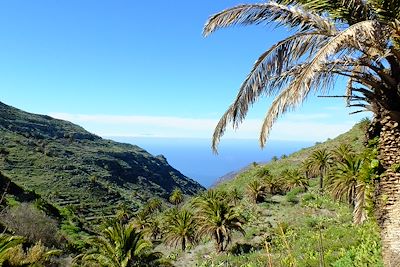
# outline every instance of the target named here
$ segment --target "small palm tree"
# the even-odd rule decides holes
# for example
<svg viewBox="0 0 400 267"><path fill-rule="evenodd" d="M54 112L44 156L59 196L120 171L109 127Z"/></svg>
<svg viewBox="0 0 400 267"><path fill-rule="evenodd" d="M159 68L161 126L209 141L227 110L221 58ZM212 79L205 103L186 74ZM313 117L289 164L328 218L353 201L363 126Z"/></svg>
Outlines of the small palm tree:
<svg viewBox="0 0 400 267"><path fill-rule="evenodd" d="M230 191L229 195L229 199L232 201L234 206L236 206L238 203L243 197L242 191L241 193L237 188L234 188L234 189Z"/></svg>
<svg viewBox="0 0 400 267"><path fill-rule="evenodd" d="M323 183L325 176L332 165L333 163L333 157L331 153L325 149L319 149L315 151L310 155L309 159L309 163L310 171L314 174L318 176L319 176L319 185L320 193L322 193L324 187Z"/></svg>
<svg viewBox="0 0 400 267"><path fill-rule="evenodd" d="M211 198L204 194L196 199L195 203L196 209L196 219L199 225L198 232L200 236L205 235L209 235L215 240L217 253L225 250L231 241L233 231L238 231L243 234L245 233L242 227L244 223L244 219L233 206L226 201L218 197L218 194L213 194Z"/></svg>
<svg viewBox="0 0 400 267"><path fill-rule="evenodd" d="M159 240L162 236L162 224L160 220L160 216L154 216L150 217L146 226L143 232L144 232L144 234L150 237L152 241L154 241Z"/></svg>
<svg viewBox="0 0 400 267"><path fill-rule="evenodd" d="M175 188L171 194L169 198L169 201L173 204L177 206L178 205L183 202L184 198L183 194L180 188Z"/></svg>
<svg viewBox="0 0 400 267"><path fill-rule="evenodd" d="M247 187L247 191L250 198L254 203L258 203L263 202L267 194L267 190L266 186L261 183L258 179L257 179L248 183Z"/></svg>
<svg viewBox="0 0 400 267"><path fill-rule="evenodd" d="M6 259L6 256L9 250L15 247L24 242L24 238L19 236L12 236L5 234L0 234L0 265L1 267L1 263Z"/></svg>
<svg viewBox="0 0 400 267"><path fill-rule="evenodd" d="M194 215L189 211L185 209L179 209L173 208L166 214L165 219L165 223L166 225L165 230L166 234L165 241L168 244L176 246L180 243L182 251L185 251L188 243L193 244L196 242L196 221Z"/></svg>
<svg viewBox="0 0 400 267"><path fill-rule="evenodd" d="M141 266L148 266L148 264L156 264L161 258L163 254L152 251L152 244L143 238L143 234L135 229L135 227L131 224L123 224L117 220L109 226L98 236L90 238L89 243L93 249L78 257L84 262L90 262L100 264L101 266L116 267Z"/></svg>
<svg viewBox="0 0 400 267"><path fill-rule="evenodd" d="M270 170L266 167L264 166L262 166L258 168L255 174L257 178L263 179L267 177L267 176L271 176Z"/></svg>
<svg viewBox="0 0 400 267"><path fill-rule="evenodd" d="M145 210L141 210L137 213L136 213L134 217L132 218L131 223L135 228L140 230L141 231L142 231L148 227L150 222L151 216L144 211Z"/></svg>
<svg viewBox="0 0 400 267"><path fill-rule="evenodd" d="M279 193L282 191L282 187L283 185L282 180L279 178L281 177L273 176L268 168L264 166L264 167L259 168L256 172L255 176L259 178L260 182L264 185L266 189L266 193L274 194Z"/></svg>
<svg viewBox="0 0 400 267"><path fill-rule="evenodd" d="M328 189L332 194L335 199L342 201L346 200L350 205L354 207L355 201L356 190L357 182L359 179L359 173L362 166L362 161L360 158L352 157L348 157L342 162L338 162L332 171L328 178Z"/></svg>
<svg viewBox="0 0 400 267"><path fill-rule="evenodd" d="M151 198L144 206L142 209L147 215L150 215L154 213L162 210L163 201L160 198L156 197L155 198Z"/></svg>
<svg viewBox="0 0 400 267"><path fill-rule="evenodd" d="M309 180L305 175L301 174L299 170L298 169L294 169L292 170L286 170L282 171L281 175L284 179L287 190L291 190L295 188L301 188L305 191L307 191L309 184Z"/></svg>
<svg viewBox="0 0 400 267"><path fill-rule="evenodd" d="M267 193L269 193L273 195L283 193L285 190L285 183L281 176L269 175L267 177L266 175L262 181L265 186L267 189Z"/></svg>
<svg viewBox="0 0 400 267"><path fill-rule="evenodd" d="M346 143L343 143L338 146L332 151L333 156L336 161L340 161L341 162L345 161L346 158L349 157L355 156L355 152L351 145L350 145Z"/></svg>
<svg viewBox="0 0 400 267"><path fill-rule="evenodd" d="M14 247L9 250L6 257L7 258L4 264L6 266L48 266L51 261L53 257L61 255L63 251L54 249L49 249L43 245L41 241L39 241L29 248L25 250L21 244Z"/></svg>
<svg viewBox="0 0 400 267"><path fill-rule="evenodd" d="M365 200L366 198L365 191L367 183L365 181L363 173L363 169L366 166L361 158L354 156L347 156L342 162L338 162L337 166L333 170L328 179L328 189L336 200L346 200L353 208L353 219L354 223L359 224L363 222L366 218L365 208Z"/></svg>

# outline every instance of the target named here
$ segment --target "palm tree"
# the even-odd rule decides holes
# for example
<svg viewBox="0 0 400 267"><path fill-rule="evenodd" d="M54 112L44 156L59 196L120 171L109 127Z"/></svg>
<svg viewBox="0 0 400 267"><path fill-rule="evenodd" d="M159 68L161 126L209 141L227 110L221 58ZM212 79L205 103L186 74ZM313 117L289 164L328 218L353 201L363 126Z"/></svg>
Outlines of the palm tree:
<svg viewBox="0 0 400 267"><path fill-rule="evenodd" d="M238 231L243 234L245 233L242 227L244 223L244 219L232 205L220 197L222 195L215 193L208 194L204 194L196 198L194 204L196 208L196 220L198 223L198 232L200 236L205 235L209 235L215 240L217 252L223 252L231 241L233 231Z"/></svg>
<svg viewBox="0 0 400 267"><path fill-rule="evenodd" d="M153 216L151 217L150 217L147 223L143 232L146 235L150 237L152 241L156 241L162 238L162 227L161 216Z"/></svg>
<svg viewBox="0 0 400 267"><path fill-rule="evenodd" d="M266 167L264 166L259 167L256 171L256 174L255 174L258 178L263 179L268 176L271 176L270 170Z"/></svg>
<svg viewBox="0 0 400 267"><path fill-rule="evenodd" d="M178 205L183 202L184 198L182 191L179 188L175 188L171 194L169 198L169 201L173 204L177 206Z"/></svg>
<svg viewBox="0 0 400 267"><path fill-rule="evenodd" d="M333 198L341 201L346 200L350 205L354 207L355 203L356 189L359 178L361 168L363 163L361 158L353 157L346 157L343 162L338 162L331 173L328 178L328 189L332 194Z"/></svg>
<svg viewBox="0 0 400 267"><path fill-rule="evenodd" d="M146 211L142 209L138 213L137 212L133 218L132 217L131 223L135 228L141 230L139 231L143 231L147 228L148 228L150 223L151 217Z"/></svg>
<svg viewBox="0 0 400 267"><path fill-rule="evenodd" d="M151 198L146 204L146 205L143 206L142 210L148 215L150 215L156 212L161 210L162 208L163 202L160 198L156 197L155 198Z"/></svg>
<svg viewBox="0 0 400 267"><path fill-rule="evenodd" d="M310 155L309 160L309 166L312 173L318 176L319 176L319 185L320 193L322 193L324 187L323 182L326 174L333 163L333 157L331 153L325 149L320 149L316 150Z"/></svg>
<svg viewBox="0 0 400 267"><path fill-rule="evenodd" d="M365 203L365 188L366 184L364 178L361 174L361 171L363 167L363 161L361 158L354 156L347 156L343 161L338 163L329 177L328 182L329 183L328 188L334 198L338 200L345 200L354 208L353 215L353 219L354 223L359 224L363 222L366 218L366 214L364 209Z"/></svg>
<svg viewBox="0 0 400 267"><path fill-rule="evenodd" d="M261 183L260 182L260 181L256 179L248 183L247 188L248 194L251 200L255 203L258 203L263 202L267 194L267 190L266 186Z"/></svg>
<svg viewBox="0 0 400 267"><path fill-rule="evenodd" d="M116 267L139 266L148 266L148 264L152 264L160 261L162 254L157 252L152 252L152 244L143 238L143 234L135 229L135 227L131 224L123 224L118 221L116 221L106 228L99 236L93 237L88 241L92 248L93 249L79 256L83 262L91 262L99 264L102 266Z"/></svg>
<svg viewBox="0 0 400 267"><path fill-rule="evenodd" d="M351 145L350 145L346 143L343 143L338 146L332 151L333 156L336 161L344 162L345 161L347 157L353 157L355 154L354 150Z"/></svg>
<svg viewBox="0 0 400 267"><path fill-rule="evenodd" d="M238 203L243 197L242 191L241 193L237 188L235 188L230 191L228 196L229 196L230 201L232 201L234 206L236 206Z"/></svg>
<svg viewBox="0 0 400 267"><path fill-rule="evenodd" d="M151 199L135 214L131 220L131 222L136 229L138 229L147 235L150 235L155 240L159 234L159 225L156 216L157 212L161 211L163 203L160 198L155 197ZM118 215L117 218L118 220Z"/></svg>
<svg viewBox="0 0 400 267"><path fill-rule="evenodd" d="M285 184L283 179L282 178L282 177L274 175L268 175L270 176L265 176L263 180L263 183L267 189L267 193L269 193L273 195L283 193L285 190Z"/></svg>
<svg viewBox="0 0 400 267"><path fill-rule="evenodd" d="M19 236L12 236L5 234L0 234L0 266L5 259L6 261L6 256L8 252L9 251L20 244L21 244L24 242L24 238Z"/></svg>
<svg viewBox="0 0 400 267"><path fill-rule="evenodd" d="M295 188L301 188L305 191L307 191L309 184L309 179L304 175L302 175L298 169L295 169L291 170L286 170L282 171L281 176L285 179L285 183L287 188L287 190L291 190Z"/></svg>
<svg viewBox="0 0 400 267"><path fill-rule="evenodd" d="M370 138L379 136L379 150L382 161L383 172L377 186L377 196L376 215L381 227L384 261L386 265L400 266L400 238L398 238L396 222L400 221L400 195L393 193L400 190L399 175L391 165L400 163L400 12L400 1L396 0L279 0L265 3L240 5L223 11L210 17L204 28L204 35L208 35L218 29L239 24L244 25L275 22L279 26L284 26L290 29L292 34L274 45L261 55L240 88L237 97L219 121L214 133L212 146L214 151L229 122L236 128L246 116L249 108L261 95L276 96L265 118L260 135L260 142L263 147L273 124L281 114L298 106L313 92L321 92L325 94L334 86L336 78L345 77L348 81L344 95L349 106L361 108L357 112L364 110L373 111L374 117L368 132Z"/></svg>
<svg viewBox="0 0 400 267"><path fill-rule="evenodd" d="M58 256L62 254L62 250L49 249L43 245L41 241L39 241L29 248L25 250L24 249L22 244L12 247L8 252L6 258L7 258L3 264L5 266L47 266L50 264L53 257Z"/></svg>
<svg viewBox="0 0 400 267"><path fill-rule="evenodd" d="M265 191L264 189L265 193L276 194L281 192L282 191L283 183L282 179L279 178L281 177L274 176L271 174L268 168L264 166L265 167L262 167L257 170L255 175L259 178L260 182L261 183L262 183L266 190Z"/></svg>
<svg viewBox="0 0 400 267"><path fill-rule="evenodd" d="M174 208L166 214L165 218L166 230L165 228L166 234L165 240L167 244L176 246L180 243L182 251L185 251L188 243L194 244L196 241L196 221L194 215L189 211L185 209L179 209Z"/></svg>

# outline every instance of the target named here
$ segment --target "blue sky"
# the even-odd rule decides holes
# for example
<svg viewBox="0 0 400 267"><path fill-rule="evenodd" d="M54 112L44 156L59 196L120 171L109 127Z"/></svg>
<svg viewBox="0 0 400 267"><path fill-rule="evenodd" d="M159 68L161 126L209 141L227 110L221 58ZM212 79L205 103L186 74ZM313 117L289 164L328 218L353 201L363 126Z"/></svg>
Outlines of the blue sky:
<svg viewBox="0 0 400 267"><path fill-rule="evenodd" d="M243 2L231 0L215 1L162 1L94 0L26 1L0 1L0 78L1 102L35 113L47 114L72 121L101 136L131 136L203 138L210 138L215 124L233 99L241 82L246 76L257 56L286 34L285 29L266 26L238 27L219 31L205 39L201 34L204 23L211 14ZM321 141L345 131L367 114L349 116L342 99L322 99L310 98L299 110L283 117L276 125L271 135L271 139ZM263 98L249 113L248 119L237 133L227 132L227 138L257 138L260 124L271 100Z"/></svg>

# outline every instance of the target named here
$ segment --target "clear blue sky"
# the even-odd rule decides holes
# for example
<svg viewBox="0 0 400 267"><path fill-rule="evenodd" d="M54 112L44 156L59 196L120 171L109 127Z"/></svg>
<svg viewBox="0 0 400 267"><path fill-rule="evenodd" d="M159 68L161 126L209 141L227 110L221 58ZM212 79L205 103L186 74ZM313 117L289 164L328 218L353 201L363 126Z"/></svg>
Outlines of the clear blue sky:
<svg viewBox="0 0 400 267"><path fill-rule="evenodd" d="M183 137L210 137L215 124L233 99L241 82L246 76L257 56L286 34L286 29L260 26L238 27L219 31L205 39L201 34L204 23L211 14L243 2L231 0L215 1L164 1L92 0L0 1L0 101L31 112L51 115L73 121L100 135ZM273 131L271 138L276 139L322 140L344 131L363 116L348 116L342 100L312 98L300 110L282 118ZM255 106L242 130L235 134L228 133L228 137L257 138L261 120L271 100L264 100Z"/></svg>

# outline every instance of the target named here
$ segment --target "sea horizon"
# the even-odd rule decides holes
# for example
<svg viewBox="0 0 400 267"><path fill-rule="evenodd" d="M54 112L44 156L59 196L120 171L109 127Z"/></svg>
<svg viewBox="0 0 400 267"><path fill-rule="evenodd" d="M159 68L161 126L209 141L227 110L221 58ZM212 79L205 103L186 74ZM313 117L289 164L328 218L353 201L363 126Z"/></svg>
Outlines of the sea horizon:
<svg viewBox="0 0 400 267"><path fill-rule="evenodd" d="M204 138L170 138L148 137L137 137L107 136L105 138L120 142L136 145L144 149L151 154L155 156L161 155L165 156L169 164L186 176L196 181L208 189L211 186L222 177L233 172L237 172L253 163L266 163L276 156L279 158L283 155L288 155L301 149L315 144L315 142L309 141L297 141L269 140L265 148L261 149L257 139L223 139L219 145L218 154L212 152L210 139Z"/></svg>

